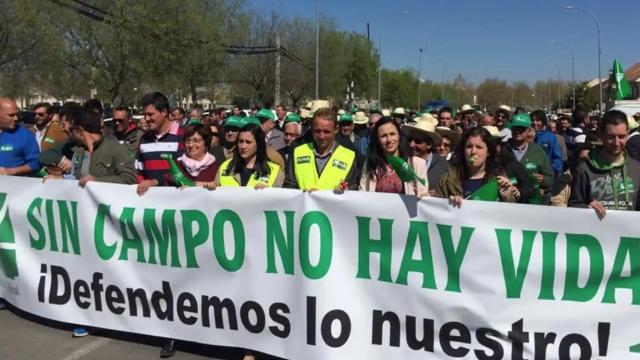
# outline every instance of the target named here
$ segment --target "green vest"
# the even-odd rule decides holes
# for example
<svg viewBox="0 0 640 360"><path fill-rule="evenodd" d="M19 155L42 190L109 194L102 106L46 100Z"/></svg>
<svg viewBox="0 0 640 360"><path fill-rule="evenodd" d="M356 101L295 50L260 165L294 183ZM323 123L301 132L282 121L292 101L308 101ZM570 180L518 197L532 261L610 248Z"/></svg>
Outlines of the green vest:
<svg viewBox="0 0 640 360"><path fill-rule="evenodd" d="M313 143L308 143L297 146L293 152L293 160L295 177L299 188L305 190L313 189L324 190L333 190L342 182L347 180L347 177L355 159L355 152L340 145L337 146L329 159L322 172L319 177L316 165Z"/></svg>
<svg viewBox="0 0 640 360"><path fill-rule="evenodd" d="M268 177L262 177L258 179L253 175L250 178L246 186L247 187L253 188L259 183L267 185L267 187L273 187L278 175L280 168L278 165L272 162L268 161L267 163L270 169L270 173ZM239 187L240 183L234 177L232 173L227 175L227 169L231 163L232 159L227 159L221 166L219 170L220 174L220 186L227 187Z"/></svg>

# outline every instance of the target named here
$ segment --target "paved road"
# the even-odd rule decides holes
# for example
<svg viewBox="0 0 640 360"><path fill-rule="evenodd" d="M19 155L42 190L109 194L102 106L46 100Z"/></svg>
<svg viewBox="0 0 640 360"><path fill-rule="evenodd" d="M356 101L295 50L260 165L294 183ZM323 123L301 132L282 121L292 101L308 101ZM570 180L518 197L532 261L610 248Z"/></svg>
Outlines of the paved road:
<svg viewBox="0 0 640 360"><path fill-rule="evenodd" d="M162 342L156 338L102 330L98 330L90 336L82 338L71 338L71 325L51 321L33 316L12 308L5 310L0 310L0 360L92 360L159 359L159 352ZM229 359L242 359L244 352L240 350L207 346L191 343L180 343L177 354L170 360ZM258 359L264 358L258 355Z"/></svg>

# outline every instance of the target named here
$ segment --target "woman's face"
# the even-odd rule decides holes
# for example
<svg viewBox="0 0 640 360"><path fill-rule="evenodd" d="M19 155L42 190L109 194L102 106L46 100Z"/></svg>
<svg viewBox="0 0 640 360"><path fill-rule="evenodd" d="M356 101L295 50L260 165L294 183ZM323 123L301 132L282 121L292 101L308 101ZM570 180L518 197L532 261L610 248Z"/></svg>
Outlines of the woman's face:
<svg viewBox="0 0 640 360"><path fill-rule="evenodd" d="M472 136L468 138L466 143L464 152L465 154L465 159L468 165L475 168L483 167L485 165L488 155L488 148L486 144L479 135L477 136Z"/></svg>
<svg viewBox="0 0 640 360"><path fill-rule="evenodd" d="M441 142L439 146L437 146L437 151L440 156L445 157L451 152L451 141L448 137L443 137Z"/></svg>
<svg viewBox="0 0 640 360"><path fill-rule="evenodd" d="M250 131L243 131L238 134L238 140L237 145L241 158L247 162L255 156L257 152L257 144L255 139L253 135Z"/></svg>
<svg viewBox="0 0 640 360"><path fill-rule="evenodd" d="M399 146L400 138L398 131L396 126L390 123L388 123L379 127L377 133L378 139L384 153L390 155L397 155Z"/></svg>
<svg viewBox="0 0 640 360"><path fill-rule="evenodd" d="M200 134L196 132L196 133L189 137L185 139L185 148L188 156L193 159L199 160L205 155L206 151L204 140Z"/></svg>

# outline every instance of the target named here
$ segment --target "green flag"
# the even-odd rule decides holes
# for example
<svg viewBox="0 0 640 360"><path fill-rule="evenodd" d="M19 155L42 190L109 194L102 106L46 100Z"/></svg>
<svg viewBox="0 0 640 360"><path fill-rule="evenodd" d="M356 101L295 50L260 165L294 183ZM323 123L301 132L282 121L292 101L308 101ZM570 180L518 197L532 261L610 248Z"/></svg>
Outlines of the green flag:
<svg viewBox="0 0 640 360"><path fill-rule="evenodd" d="M176 163L173 157L169 157L168 161L170 166L169 173L178 186L186 186L188 187L195 186L195 183L184 175Z"/></svg>
<svg viewBox="0 0 640 360"><path fill-rule="evenodd" d="M413 181L414 179L420 182L424 185L426 185L425 180L421 178L415 173L411 167L406 161L399 157L387 155L386 157L387 161L391 166L396 173L403 182Z"/></svg>
<svg viewBox="0 0 640 360"><path fill-rule="evenodd" d="M499 201L499 197L498 182L496 178L493 178L479 188L474 192L467 197L467 199L471 200L494 201Z"/></svg>
<svg viewBox="0 0 640 360"><path fill-rule="evenodd" d="M626 78L622 67L618 59L614 59L613 68L613 74L616 84L616 91L615 100L621 100L631 98L632 94L631 86L629 82Z"/></svg>

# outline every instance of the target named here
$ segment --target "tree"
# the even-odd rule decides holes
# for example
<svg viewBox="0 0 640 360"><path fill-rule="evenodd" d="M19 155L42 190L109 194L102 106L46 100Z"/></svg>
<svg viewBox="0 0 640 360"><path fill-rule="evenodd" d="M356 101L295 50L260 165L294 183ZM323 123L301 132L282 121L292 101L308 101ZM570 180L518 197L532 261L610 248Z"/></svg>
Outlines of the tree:
<svg viewBox="0 0 640 360"><path fill-rule="evenodd" d="M477 88L476 92L478 96L478 102L489 108L495 107L501 104L505 104L509 103L510 97L510 91L505 81L494 78L484 80Z"/></svg>

